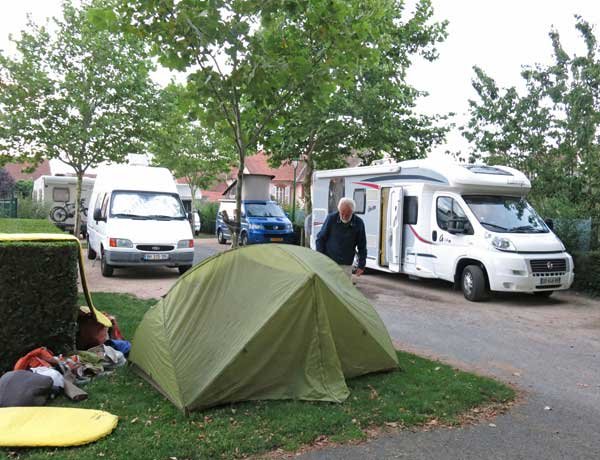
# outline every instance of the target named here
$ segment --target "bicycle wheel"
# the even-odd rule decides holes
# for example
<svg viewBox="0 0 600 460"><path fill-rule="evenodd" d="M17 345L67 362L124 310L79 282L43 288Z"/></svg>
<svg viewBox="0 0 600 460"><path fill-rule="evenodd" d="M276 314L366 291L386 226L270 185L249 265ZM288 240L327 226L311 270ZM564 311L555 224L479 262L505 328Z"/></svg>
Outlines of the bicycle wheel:
<svg viewBox="0 0 600 460"><path fill-rule="evenodd" d="M56 222L64 222L67 218L68 214L66 209L65 208L61 206L57 206L57 207L52 208L50 214L51 219Z"/></svg>

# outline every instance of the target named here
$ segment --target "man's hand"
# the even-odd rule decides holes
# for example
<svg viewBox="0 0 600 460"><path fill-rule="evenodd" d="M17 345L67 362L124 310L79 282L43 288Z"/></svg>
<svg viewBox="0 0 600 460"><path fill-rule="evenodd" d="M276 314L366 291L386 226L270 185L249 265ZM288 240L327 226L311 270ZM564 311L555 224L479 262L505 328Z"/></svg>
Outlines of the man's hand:
<svg viewBox="0 0 600 460"><path fill-rule="evenodd" d="M357 268L354 274L357 276L361 276L364 272L364 269L358 268Z"/></svg>

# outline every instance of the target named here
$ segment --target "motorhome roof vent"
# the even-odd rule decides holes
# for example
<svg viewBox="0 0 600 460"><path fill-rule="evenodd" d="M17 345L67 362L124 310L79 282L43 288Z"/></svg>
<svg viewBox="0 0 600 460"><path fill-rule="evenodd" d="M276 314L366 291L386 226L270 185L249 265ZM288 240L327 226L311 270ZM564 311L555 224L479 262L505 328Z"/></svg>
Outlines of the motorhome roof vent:
<svg viewBox="0 0 600 460"><path fill-rule="evenodd" d="M492 166L482 165L465 165L464 167L470 171L476 174L484 174L497 175L512 176L513 174L509 172Z"/></svg>

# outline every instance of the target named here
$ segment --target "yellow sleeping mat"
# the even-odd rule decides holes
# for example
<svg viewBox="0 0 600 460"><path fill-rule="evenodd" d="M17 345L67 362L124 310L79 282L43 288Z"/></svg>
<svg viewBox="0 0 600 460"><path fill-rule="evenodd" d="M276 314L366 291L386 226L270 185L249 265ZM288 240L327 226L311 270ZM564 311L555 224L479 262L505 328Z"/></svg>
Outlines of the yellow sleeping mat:
<svg viewBox="0 0 600 460"><path fill-rule="evenodd" d="M118 417L110 413L98 410L57 407L9 407L0 409L0 447L9 447L74 446L90 443L97 440L111 433L118 423Z"/></svg>

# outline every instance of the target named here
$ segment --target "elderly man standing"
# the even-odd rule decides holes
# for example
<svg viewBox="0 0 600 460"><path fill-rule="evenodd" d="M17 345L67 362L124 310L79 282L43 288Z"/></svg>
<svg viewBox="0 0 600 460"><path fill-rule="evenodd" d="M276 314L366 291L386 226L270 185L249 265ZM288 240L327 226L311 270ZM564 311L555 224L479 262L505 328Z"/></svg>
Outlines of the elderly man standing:
<svg viewBox="0 0 600 460"><path fill-rule="evenodd" d="M354 214L355 204L354 200L345 197L340 200L338 204L338 211L328 215L316 239L316 249L329 257L341 266L348 275L352 276L352 266L356 252L358 251L358 267L356 271L357 277L363 274L366 261L366 257L367 253L365 228L362 219Z"/></svg>

